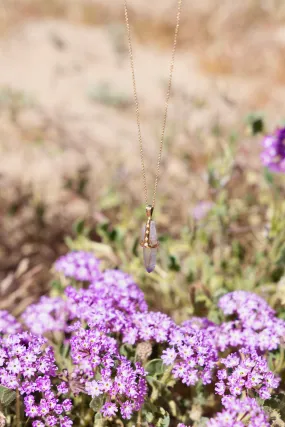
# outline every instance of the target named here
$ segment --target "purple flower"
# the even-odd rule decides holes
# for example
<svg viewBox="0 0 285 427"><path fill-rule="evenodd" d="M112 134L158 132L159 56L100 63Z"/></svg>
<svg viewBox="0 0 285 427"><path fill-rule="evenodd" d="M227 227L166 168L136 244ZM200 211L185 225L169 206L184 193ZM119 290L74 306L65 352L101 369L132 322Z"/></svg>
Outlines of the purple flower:
<svg viewBox="0 0 285 427"><path fill-rule="evenodd" d="M250 390L255 393L256 396L259 396L264 399L268 399L271 395L273 389L276 389L279 385L280 379L275 376L269 369L266 358L263 356L259 356L256 351L243 348L237 353L231 354L219 361L227 368L217 372L217 376L220 381L216 383L215 392L220 395L224 395L228 393L233 396L239 396L243 393L241 392ZM234 359L235 363L231 363Z"/></svg>
<svg viewBox="0 0 285 427"><path fill-rule="evenodd" d="M49 332L64 331L66 327L67 320L69 319L70 315L68 307L68 303L61 298L53 298L44 296L40 298L38 303L30 305L25 311L22 316L23 321L33 334L41 335Z"/></svg>
<svg viewBox="0 0 285 427"><path fill-rule="evenodd" d="M269 307L265 300L260 297L256 294L245 291L234 291L223 296L219 301L219 307L223 310L224 314L229 315L236 314L241 321L247 322L248 326L249 326L256 330L260 329L264 327L265 320L262 316L266 315L266 318L269 318L275 314L274 310Z"/></svg>
<svg viewBox="0 0 285 427"><path fill-rule="evenodd" d="M90 381L86 382L85 388L88 395L91 395L92 397L93 398L100 395L103 391L102 386L98 381L94 380L92 381Z"/></svg>
<svg viewBox="0 0 285 427"><path fill-rule="evenodd" d="M134 343L138 337L138 331L135 325L136 314L146 313L147 309L147 305L145 301L143 292L138 287L130 276L116 270L108 270L97 279L93 281L89 288L77 290L70 286L66 289L66 293L68 300L68 306L70 310L70 317L74 319L79 319L88 323L89 327L98 329L104 332L108 331L114 333L123 335L125 342Z"/></svg>
<svg viewBox="0 0 285 427"><path fill-rule="evenodd" d="M18 323L16 319L10 314L6 311L4 310L0 310L0 337L3 335L9 334L13 334L21 331L22 327L20 323Z"/></svg>
<svg viewBox="0 0 285 427"><path fill-rule="evenodd" d="M164 350L163 355L161 357L165 365L172 365L174 362L177 356L177 353L174 348L166 348L168 349Z"/></svg>
<svg viewBox="0 0 285 427"><path fill-rule="evenodd" d="M60 383L57 387L58 393L60 394L64 394L68 393L69 389L67 383L63 381L63 382Z"/></svg>
<svg viewBox="0 0 285 427"><path fill-rule="evenodd" d="M45 338L26 332L6 336L0 340L0 353L2 356L2 362L0 370L0 384L11 389L19 389L20 392L24 399L24 408L26 416L33 419L38 418L33 422L33 426L41 427L45 425L45 420L50 420L49 425L54 425L59 422L58 415L62 414L66 411L70 411L72 407L71 400L65 399L61 405L59 400L53 390L55 387L52 383L57 376L57 368L53 350L48 344Z"/></svg>
<svg viewBox="0 0 285 427"><path fill-rule="evenodd" d="M51 416L47 416L46 419L48 425L52 427L56 425L58 421L57 418L57 417L50 415Z"/></svg>
<svg viewBox="0 0 285 427"><path fill-rule="evenodd" d="M147 392L146 377L146 373L140 363L132 363L124 357L120 355L117 344L115 339L98 330L93 330L79 329L71 339L71 356L74 364L78 366L78 371L74 373L73 380L84 387L86 393L92 397L98 396L104 393L104 396L115 401L110 407L108 402L100 409L104 416L111 416L120 409L121 414L123 418L130 418L132 414L140 409L144 402ZM95 378L95 369L97 377L99 374L99 379Z"/></svg>
<svg viewBox="0 0 285 427"><path fill-rule="evenodd" d="M271 171L276 172L285 173L285 143L284 145L285 137L285 128L281 128L276 130L274 134L266 137L263 142L263 151L261 155L261 158L264 166L268 167Z"/></svg>
<svg viewBox="0 0 285 427"><path fill-rule="evenodd" d="M73 278L79 281L91 281L101 275L99 268L99 260L96 259L93 254L88 252L82 251L75 251L67 254L58 259L55 264L55 268L58 272L62 273L67 277Z"/></svg>
<svg viewBox="0 0 285 427"><path fill-rule="evenodd" d="M255 294L244 291L235 291L222 297L219 302L219 306L225 315L234 316L236 319L223 323L218 326L209 326L209 328L215 336L215 338L218 348L222 351L230 347L247 347L264 352L268 350L276 350L280 344L280 339L285 333L285 324L284 320L276 318L274 310L262 298Z"/></svg>
<svg viewBox="0 0 285 427"><path fill-rule="evenodd" d="M180 327L176 326L173 326L169 333L169 346L162 354L162 359L166 365L173 365L172 371L174 378L180 379L184 383L189 386L197 383L201 379L204 385L210 383L212 379L212 374L218 359L217 351L213 343L212 336L205 330L201 330L195 326L194 328L191 322L185 322Z"/></svg>
<svg viewBox="0 0 285 427"><path fill-rule="evenodd" d="M169 338L169 334L175 326L175 324L170 317L165 314L158 312L149 312L139 313L139 312L132 315L130 319L130 327L124 333L123 337L123 341L127 343L132 344L139 341L153 341L159 343L167 342ZM129 331L131 331L131 336L135 336L135 339L133 343L130 339Z"/></svg>
<svg viewBox="0 0 285 427"><path fill-rule="evenodd" d="M72 407L72 401L70 399L66 399L62 402L62 406L64 410L64 411L68 412L71 411Z"/></svg>
<svg viewBox="0 0 285 427"><path fill-rule="evenodd" d="M38 420L34 421L33 420L32 426L35 427L44 427L45 425L44 423Z"/></svg>
<svg viewBox="0 0 285 427"><path fill-rule="evenodd" d="M238 354L234 353L232 354L230 354L226 359L222 359L222 361L227 368L233 368L237 366L238 366L239 362L240 362L240 358L239 358Z"/></svg>
<svg viewBox="0 0 285 427"><path fill-rule="evenodd" d="M264 411L258 404L255 399L251 398L237 399L233 397L224 397L222 401L224 407L223 411L219 413L207 423L207 427L242 427L246 426L251 427L270 427L268 415Z"/></svg>
<svg viewBox="0 0 285 427"><path fill-rule="evenodd" d="M217 384L216 382L215 388L215 392L220 395L224 395L226 388L225 384L222 382L218 382Z"/></svg>
<svg viewBox="0 0 285 427"><path fill-rule="evenodd" d="M61 418L60 419L60 427L71 427L73 424L73 422L69 417L65 416Z"/></svg>
<svg viewBox="0 0 285 427"><path fill-rule="evenodd" d="M133 403L130 401L125 401L121 406L120 410L121 410L122 417L125 419L130 419L134 411Z"/></svg>
<svg viewBox="0 0 285 427"><path fill-rule="evenodd" d="M33 418L34 418L41 414L40 413L37 406L35 405L27 405L26 408L25 412L28 417Z"/></svg>
<svg viewBox="0 0 285 427"><path fill-rule="evenodd" d="M114 403L108 402L104 404L102 408L102 413L104 416L105 417L111 417L115 415L118 409L116 405Z"/></svg>

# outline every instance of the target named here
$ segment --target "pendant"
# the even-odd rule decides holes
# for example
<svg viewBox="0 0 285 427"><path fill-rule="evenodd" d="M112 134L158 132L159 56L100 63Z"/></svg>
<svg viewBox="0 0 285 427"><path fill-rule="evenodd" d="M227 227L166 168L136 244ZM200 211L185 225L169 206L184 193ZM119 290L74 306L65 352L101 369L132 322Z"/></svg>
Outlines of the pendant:
<svg viewBox="0 0 285 427"><path fill-rule="evenodd" d="M150 273L154 270L156 264L156 260L159 243L157 239L157 235L156 230L155 221L152 220L153 207L149 205L146 208L147 219L147 223L142 228L142 234L141 243L140 243L143 248L144 265L147 272Z"/></svg>

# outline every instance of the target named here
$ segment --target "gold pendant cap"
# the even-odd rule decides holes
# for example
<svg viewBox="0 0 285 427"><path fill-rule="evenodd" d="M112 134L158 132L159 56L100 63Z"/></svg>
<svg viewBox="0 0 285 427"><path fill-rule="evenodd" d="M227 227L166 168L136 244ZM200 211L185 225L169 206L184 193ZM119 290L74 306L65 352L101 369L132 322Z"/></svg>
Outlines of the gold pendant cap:
<svg viewBox="0 0 285 427"><path fill-rule="evenodd" d="M151 205L147 205L146 207L146 211L147 217L151 219L153 214L154 207Z"/></svg>

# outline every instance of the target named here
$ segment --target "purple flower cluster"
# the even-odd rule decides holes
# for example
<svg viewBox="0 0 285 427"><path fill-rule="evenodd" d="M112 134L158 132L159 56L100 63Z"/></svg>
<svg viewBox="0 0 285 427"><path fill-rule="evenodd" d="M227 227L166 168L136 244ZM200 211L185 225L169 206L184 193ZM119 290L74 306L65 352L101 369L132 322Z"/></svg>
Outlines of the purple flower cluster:
<svg viewBox="0 0 285 427"><path fill-rule="evenodd" d="M23 321L32 333L38 335L42 335L48 332L64 331L66 327L67 322L70 316L68 306L68 302L61 298L57 298L42 296L38 303L30 305L25 311L22 316Z"/></svg>
<svg viewBox="0 0 285 427"><path fill-rule="evenodd" d="M206 319L193 318L179 327L165 314L157 312L148 312L143 293L139 289L130 276L116 270L108 270L95 278L88 289L77 290L69 286L66 290L71 317L86 322L91 329L90 333L99 332L107 339L106 334L120 334L122 342L134 345L139 342L147 342L166 344L167 348L162 352L162 359L165 365L172 366L172 375L187 385L192 385L201 380L204 384L211 383L218 358L218 350L224 350L229 347L248 348L260 350L273 349L277 348L284 328L284 322L276 318L274 312L263 299L251 293L240 291L234 292L221 298L219 305L226 315L236 316L237 320L225 322L221 325L216 325ZM243 366L239 358L238 367L234 370L226 372L226 378L220 378L216 388L219 395L228 392L238 396L237 389L234 393L231 383ZM259 395L268 395L270 387L264 386L273 374L267 372L266 377L255 387ZM240 376L239 381L239 387L249 388L249 381ZM100 359L97 353L95 359L105 366L105 361ZM87 358L89 366L92 359L91 352ZM94 367L91 362L92 369L86 378L92 374ZM212 346L214 336L216 345ZM74 357L80 357L80 351ZM73 361L79 364L79 359ZM242 351L244 357L246 350Z"/></svg>
<svg viewBox="0 0 285 427"><path fill-rule="evenodd" d="M256 393L260 398L265 399L270 398L273 389L277 388L280 381L269 369L267 361L264 356L259 356L254 350L242 349L238 352L229 354L226 358L219 360L226 368L218 370L217 375L219 382L216 383L215 390L218 395L224 395L228 393L233 396L240 396L244 390L246 392L250 391Z"/></svg>
<svg viewBox="0 0 285 427"><path fill-rule="evenodd" d="M47 340L45 338L33 335L28 332L13 334L0 340L0 384L11 389L18 389L24 398L25 415L33 420L33 427L41 427L46 424L50 426L60 425L62 427L70 427L73 423L65 413L70 411L72 407L71 399L59 399L59 393L55 388L52 381L57 375L57 368L52 347L46 345Z"/></svg>
<svg viewBox="0 0 285 427"><path fill-rule="evenodd" d="M169 316L160 312L145 312L143 313L136 313L131 316L129 320L128 327L124 332L123 337L123 342L131 344L135 344L136 342L151 341L156 343L160 343L167 342L169 338L170 331L175 327L175 324Z"/></svg>
<svg viewBox="0 0 285 427"><path fill-rule="evenodd" d="M71 350L71 355L74 365L79 367L84 375L93 376L93 373L100 365L107 366L114 355L118 355L118 349L116 339L106 335L104 332L97 330L87 330L81 327L70 340Z"/></svg>
<svg viewBox="0 0 285 427"><path fill-rule="evenodd" d="M66 288L66 295L71 318L87 322L89 327L113 333L129 334L128 333L132 324L132 315L136 313L146 313L147 309L147 305L145 301L143 292L138 287L129 276L116 270L108 270L97 280L92 282L88 289L83 289L77 290L72 287Z"/></svg>
<svg viewBox="0 0 285 427"><path fill-rule="evenodd" d="M95 279L101 275L99 268L99 261L95 258L93 254L88 252L82 251L75 251L61 257L56 261L55 266L56 271L60 272L65 276L80 281L91 281Z"/></svg>
<svg viewBox="0 0 285 427"><path fill-rule="evenodd" d="M263 161L264 166L268 167L271 171L285 173L285 128L281 128L276 130L274 134L266 137L263 142L263 151L261 155L262 163Z"/></svg>
<svg viewBox="0 0 285 427"><path fill-rule="evenodd" d="M87 289L76 289L72 286L68 286L65 291L66 299L56 298L42 297L38 303L34 304L27 308L22 317L23 321L34 334L44 334L48 332L61 331L63 332L72 331L72 327L68 326L71 321L87 322L90 328L95 328L112 333L120 333L127 336L125 342L129 342L127 338L134 334L135 329L132 330L133 322L132 315L138 313L146 313L148 308L143 293L130 276L118 270L108 270L103 273L99 273L96 266L95 273L89 274L89 279L94 275L96 279L92 278L91 283ZM98 266L98 262L91 263L91 254L86 253L86 258L90 265ZM61 262L71 263L69 255L58 260ZM80 258L84 259L83 252L79 252ZM73 256L78 253L72 253Z"/></svg>
<svg viewBox="0 0 285 427"><path fill-rule="evenodd" d="M201 330L197 328L193 328L192 323L184 322L181 327L176 327L171 331L169 341L169 347L163 351L162 358L165 365L173 365L172 371L174 378L179 378L188 386L196 384L200 379L204 385L212 382L213 372L218 359L218 353L213 343L212 337L207 330Z"/></svg>
<svg viewBox="0 0 285 427"><path fill-rule="evenodd" d="M264 411L257 403L255 399L247 397L241 400L231 396L228 397L224 397L222 401L224 407L223 411L219 413L207 423L207 427L245 427L243 426L252 427L270 427L269 420L267 415Z"/></svg>
<svg viewBox="0 0 285 427"><path fill-rule="evenodd" d="M140 363L132 363L124 357L120 355L117 346L116 340L106 335L98 330L89 330L81 329L71 338L71 354L74 364L79 367L75 373L77 381L85 385L85 389L86 393L94 398L103 394L104 399L104 403L100 410L104 417L113 417L119 410L124 419L130 419L134 412L139 411L144 402L147 393L146 374Z"/></svg>
<svg viewBox="0 0 285 427"><path fill-rule="evenodd" d="M0 310L0 336L8 334L11 334L19 332L23 329L20 323L16 320L14 316L13 316L6 311L4 310Z"/></svg>
<svg viewBox="0 0 285 427"><path fill-rule="evenodd" d="M275 314L274 310L266 303L266 301L257 295L246 291L234 291L223 296L219 301L219 306L226 315L231 315L236 314L241 321L245 322L250 327L255 330L263 329L266 325L267 320L274 316Z"/></svg>
<svg viewBox="0 0 285 427"><path fill-rule="evenodd" d="M39 302L28 307L21 318L29 332L23 332L23 327L5 311L0 311L0 384L12 389L18 389L23 396L25 412L33 421L33 427L56 426L71 427L72 421L67 414L73 408L68 393L76 397L80 393L90 396L103 417L121 417L129 420L134 413L140 410L147 396L146 372L140 363L129 360L119 352L119 348L124 343L133 346L139 344L146 347L144 359L139 355L139 346L135 357L145 361L154 354L161 359L174 378L191 387L199 382L208 384L216 380L215 391L221 397L224 410L207 423L209 427L242 427L246 425L253 427L268 427L268 418L253 398L242 398L247 395L268 399L279 384L279 380L269 369L265 355L267 351L276 350L285 334L285 322L277 318L275 313L262 298L249 292L237 291L226 295L219 300L219 307L228 318L220 326L206 319L194 317L178 326L167 314L149 311L143 293L130 276L118 270L99 271L99 261L90 253L78 250L60 258L54 267L68 278L86 282L83 289L67 286L63 298L42 297ZM52 349L42 335L59 331L63 333L64 351L70 349L69 360L70 369L59 372ZM226 356L219 359L219 352L226 351ZM180 422L177 427L188 427Z"/></svg>
<svg viewBox="0 0 285 427"><path fill-rule="evenodd" d="M277 349L280 344L281 337L285 335L285 323L283 320L276 318L274 310L262 298L255 294L244 291L235 291L222 297L219 302L219 306L225 315L235 317L235 319L221 324L218 328L212 328L215 334L218 348L223 351L227 348L232 347L248 347L263 352Z"/></svg>

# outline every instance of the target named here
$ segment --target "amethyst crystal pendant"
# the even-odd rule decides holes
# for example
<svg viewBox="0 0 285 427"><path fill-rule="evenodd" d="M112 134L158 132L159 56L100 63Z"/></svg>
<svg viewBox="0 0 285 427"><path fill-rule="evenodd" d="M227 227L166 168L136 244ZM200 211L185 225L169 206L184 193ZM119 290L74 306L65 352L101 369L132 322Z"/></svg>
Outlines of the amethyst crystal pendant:
<svg viewBox="0 0 285 427"><path fill-rule="evenodd" d="M142 231L141 245L143 248L144 265L148 273L151 273L154 269L156 264L156 260L159 243L158 243L155 223L152 219L153 207L151 206L147 206L146 211L148 219L146 225L143 226Z"/></svg>

